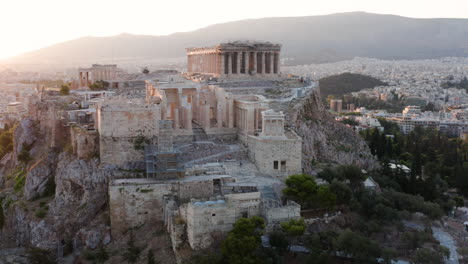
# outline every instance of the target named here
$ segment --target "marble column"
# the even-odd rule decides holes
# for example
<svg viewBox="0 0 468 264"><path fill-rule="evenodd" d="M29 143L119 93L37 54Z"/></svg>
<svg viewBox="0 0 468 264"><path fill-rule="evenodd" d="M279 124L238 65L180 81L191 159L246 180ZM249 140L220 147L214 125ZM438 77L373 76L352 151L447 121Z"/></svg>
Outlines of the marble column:
<svg viewBox="0 0 468 264"><path fill-rule="evenodd" d="M210 73L214 73L216 72L215 68L216 70L215 64L216 66L215 58L216 60L215 55L216 54L212 53L210 54L211 60L211 66Z"/></svg>
<svg viewBox="0 0 468 264"><path fill-rule="evenodd" d="M222 128L223 126L223 111L222 106L218 101L217 110L217 126L218 128Z"/></svg>
<svg viewBox="0 0 468 264"><path fill-rule="evenodd" d="M269 73L272 74L274 73L274 53L272 52L270 52L270 69Z"/></svg>
<svg viewBox="0 0 468 264"><path fill-rule="evenodd" d="M192 98L192 111L194 115L194 119L195 119L199 122L201 122L201 115L200 117L201 109L199 99L199 91L197 90L194 97L195 97L194 100ZM193 119L193 116L192 117Z"/></svg>
<svg viewBox="0 0 468 264"><path fill-rule="evenodd" d="M209 73L212 71L212 54L210 53L209 52L207 56L208 58L208 68L206 72Z"/></svg>
<svg viewBox="0 0 468 264"><path fill-rule="evenodd" d="M279 74L280 74L280 61L279 52L276 52L275 55L276 61L275 59L276 67L276 73Z"/></svg>
<svg viewBox="0 0 468 264"><path fill-rule="evenodd" d="M245 109L243 109L243 128L246 133L247 131L247 110Z"/></svg>
<svg viewBox="0 0 468 264"><path fill-rule="evenodd" d="M188 130L192 130L192 126L193 112L192 114L193 108L190 106L186 108L186 119L187 117L186 124L186 129Z"/></svg>
<svg viewBox="0 0 468 264"><path fill-rule="evenodd" d="M204 117L204 122L205 128L210 128L211 124L209 123L211 123L210 116L210 105L205 105L203 106L204 108L204 114L203 119Z"/></svg>
<svg viewBox="0 0 468 264"><path fill-rule="evenodd" d="M238 74L242 73L240 71L241 67L242 53L243 52L237 52L237 74Z"/></svg>
<svg viewBox="0 0 468 264"><path fill-rule="evenodd" d="M225 74L225 55L223 54L218 54L218 59L219 63L217 64L219 64L218 69L219 67L219 74L221 75Z"/></svg>
<svg viewBox="0 0 468 264"><path fill-rule="evenodd" d="M180 109L176 108L174 110L174 118L173 116L174 124L174 129L177 130L179 129L179 110Z"/></svg>
<svg viewBox="0 0 468 264"><path fill-rule="evenodd" d="M266 67L265 59L266 61L266 56L265 52L261 52L261 72L259 73L264 74L265 74L266 70L265 67L266 69L265 65Z"/></svg>
<svg viewBox="0 0 468 264"><path fill-rule="evenodd" d="M233 128L234 126L234 120L235 116L234 109L234 101L233 99L229 99L228 104L228 126L229 128Z"/></svg>
<svg viewBox="0 0 468 264"><path fill-rule="evenodd" d="M250 52L245 52L245 74L249 74L250 72L250 63L249 65L250 61L249 63L250 56Z"/></svg>
<svg viewBox="0 0 468 264"><path fill-rule="evenodd" d="M243 129L243 109L239 109L239 120L238 127L241 129Z"/></svg>
<svg viewBox="0 0 468 264"><path fill-rule="evenodd" d="M257 72L257 52L253 52L253 67L252 71L255 75Z"/></svg>
<svg viewBox="0 0 468 264"><path fill-rule="evenodd" d="M232 74L232 55L231 53L227 53L228 59L228 74Z"/></svg>

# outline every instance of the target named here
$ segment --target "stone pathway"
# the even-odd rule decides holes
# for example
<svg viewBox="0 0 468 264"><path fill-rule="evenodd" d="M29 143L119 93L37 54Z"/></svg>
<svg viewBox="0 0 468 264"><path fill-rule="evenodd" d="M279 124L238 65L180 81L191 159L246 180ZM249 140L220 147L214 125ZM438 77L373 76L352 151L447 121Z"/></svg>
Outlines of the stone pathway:
<svg viewBox="0 0 468 264"><path fill-rule="evenodd" d="M434 238L443 246L447 247L450 251L450 256L446 261L447 264L457 264L459 263L458 259L457 246L455 245L455 241L451 235L440 228L434 227L432 227L432 230ZM407 227L419 230L423 230L425 228L421 225L410 221L403 221L403 224Z"/></svg>
<svg viewBox="0 0 468 264"><path fill-rule="evenodd" d="M189 161L185 163L185 166L189 166L195 164L197 164L201 162L206 162L211 160L215 158L230 154L237 152L241 149L240 148L238 145L229 145L229 150L218 153L212 155L197 159Z"/></svg>
<svg viewBox="0 0 468 264"><path fill-rule="evenodd" d="M450 256L448 260L446 260L446 263L451 264L457 264L459 263L458 258L457 247L453 238L450 234L444 231L440 228L434 227L432 227L433 234L435 238L435 239L439 241L441 245L447 247L450 251Z"/></svg>

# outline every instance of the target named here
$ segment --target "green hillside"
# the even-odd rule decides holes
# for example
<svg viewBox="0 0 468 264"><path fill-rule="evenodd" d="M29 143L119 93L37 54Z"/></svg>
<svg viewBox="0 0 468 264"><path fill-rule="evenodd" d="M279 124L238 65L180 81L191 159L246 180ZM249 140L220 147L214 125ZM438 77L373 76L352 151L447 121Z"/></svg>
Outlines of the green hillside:
<svg viewBox="0 0 468 264"><path fill-rule="evenodd" d="M320 79L319 82L321 96L324 98L328 98L328 95L333 95L337 98L341 98L345 94L362 90L362 89L373 88L377 86L387 86L388 84L370 76L360 74L348 73L342 73L344 74L335 75Z"/></svg>

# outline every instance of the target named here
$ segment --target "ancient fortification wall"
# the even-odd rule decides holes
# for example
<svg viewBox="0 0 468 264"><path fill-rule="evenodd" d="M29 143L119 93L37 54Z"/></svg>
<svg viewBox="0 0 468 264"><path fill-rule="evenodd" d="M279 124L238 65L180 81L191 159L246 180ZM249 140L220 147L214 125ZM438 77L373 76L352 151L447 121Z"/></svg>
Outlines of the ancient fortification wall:
<svg viewBox="0 0 468 264"><path fill-rule="evenodd" d="M187 208L187 235L190 246L194 249L199 249L208 247L214 241L213 232L224 234L233 228L232 227L236 220L235 208L232 205L226 204L224 200L219 201L191 202Z"/></svg>
<svg viewBox="0 0 468 264"><path fill-rule="evenodd" d="M89 131L82 128L78 126L72 126L70 130L71 132L71 142L74 154L80 159L88 159L93 157L97 155L99 151L98 136L97 132L93 130L94 131Z"/></svg>
<svg viewBox="0 0 468 264"><path fill-rule="evenodd" d="M100 137L100 157L102 163L120 164L131 161L142 161L144 156L143 148L146 141L152 141L158 134L158 121L161 117L160 106L156 104L145 104L144 100L127 100L120 99L116 100L108 100L98 106L96 124Z"/></svg>
<svg viewBox="0 0 468 264"><path fill-rule="evenodd" d="M188 181L161 181L145 179L127 179L123 180L116 180L109 185L109 195L110 213L113 232L124 232L126 229L144 224L156 222L164 222L164 216L163 211L164 205L164 196L172 195L179 197L180 200L187 200L191 198L198 198L209 197L213 195L213 180L209 179Z"/></svg>
<svg viewBox="0 0 468 264"><path fill-rule="evenodd" d="M123 180L121 184L109 184L109 197L110 215L112 231L115 234L123 232L130 228L145 224L149 224L163 221L163 214L162 210L163 206L163 196L172 194L173 184L169 183L164 184L154 183L125 183Z"/></svg>

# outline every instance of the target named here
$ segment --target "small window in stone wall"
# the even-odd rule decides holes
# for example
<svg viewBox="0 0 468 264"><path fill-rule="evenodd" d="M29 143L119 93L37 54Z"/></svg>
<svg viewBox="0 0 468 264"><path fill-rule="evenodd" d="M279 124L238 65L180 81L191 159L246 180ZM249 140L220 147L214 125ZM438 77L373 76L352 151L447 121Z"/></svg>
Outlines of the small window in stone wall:
<svg viewBox="0 0 468 264"><path fill-rule="evenodd" d="M216 216L216 214L212 214L212 216Z"/></svg>
<svg viewBox="0 0 468 264"><path fill-rule="evenodd" d="M278 161L274 161L273 163L273 167L276 171L278 168Z"/></svg>
<svg viewBox="0 0 468 264"><path fill-rule="evenodd" d="M286 161L281 161L281 171L284 172L286 171Z"/></svg>

